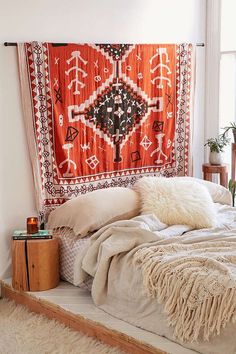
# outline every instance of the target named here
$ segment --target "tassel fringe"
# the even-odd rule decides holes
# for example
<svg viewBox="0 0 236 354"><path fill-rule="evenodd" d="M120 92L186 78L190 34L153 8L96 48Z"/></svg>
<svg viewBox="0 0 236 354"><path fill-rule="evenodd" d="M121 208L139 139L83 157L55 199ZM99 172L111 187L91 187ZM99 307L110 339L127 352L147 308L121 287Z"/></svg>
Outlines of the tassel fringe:
<svg viewBox="0 0 236 354"><path fill-rule="evenodd" d="M236 276L234 280L225 271L226 284L231 284L228 288L222 284L214 272L208 271L209 258L197 255L195 258L192 254L190 262L189 252L186 258L181 256L177 257L177 251L189 250L193 253L200 246L191 248L192 245L178 245L174 246L153 246L140 249L134 256L134 262L142 268L143 283L148 295L153 298L156 298L159 303L164 304L164 310L167 314L168 324L174 328L174 337L184 342L186 341L191 342L198 341L200 338L208 342L210 337L219 334L229 321L236 321ZM233 247L222 243L217 246L229 247ZM224 268L226 265L227 255L224 258ZM218 259L212 260L217 263ZM214 294L210 291L214 289ZM232 254L229 259L232 260ZM231 253L235 251L235 244L234 249Z"/></svg>

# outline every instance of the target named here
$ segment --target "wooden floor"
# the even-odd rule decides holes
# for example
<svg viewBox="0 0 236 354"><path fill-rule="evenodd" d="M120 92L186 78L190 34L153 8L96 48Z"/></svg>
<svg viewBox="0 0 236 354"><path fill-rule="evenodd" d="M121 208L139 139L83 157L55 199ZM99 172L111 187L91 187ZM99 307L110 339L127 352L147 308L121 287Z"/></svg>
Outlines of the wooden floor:
<svg viewBox="0 0 236 354"><path fill-rule="evenodd" d="M74 286L66 282L60 282L59 286L51 290L39 292L18 293L19 302L27 304L27 300L33 300L34 303L36 299L40 303L48 304L48 308L51 305L52 312L55 312L55 306L62 311L66 311L67 314L71 314L71 318L68 324L72 328L84 330L80 322L80 327L71 325L76 317L86 323L86 321L95 328L101 325L102 333L104 334L99 336L96 331L95 336L108 344L107 337L121 338L123 342L128 341L129 343L127 352L133 353L153 353L162 354L166 353L171 354L196 354L196 352L185 348L160 336L138 328L114 317L95 307L89 292ZM15 293L11 286L11 279L8 279L2 282L3 291L3 295L14 299ZM136 342L140 346L141 349L134 352L133 346ZM36 308L28 306L30 309L36 312L40 312ZM87 333L93 335L94 330Z"/></svg>

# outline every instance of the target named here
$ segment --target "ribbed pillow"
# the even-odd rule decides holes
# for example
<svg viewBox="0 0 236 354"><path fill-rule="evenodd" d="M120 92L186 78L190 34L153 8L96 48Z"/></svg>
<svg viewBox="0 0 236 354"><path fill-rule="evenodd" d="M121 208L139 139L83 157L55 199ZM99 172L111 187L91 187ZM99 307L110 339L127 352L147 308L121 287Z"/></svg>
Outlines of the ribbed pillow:
<svg viewBox="0 0 236 354"><path fill-rule="evenodd" d="M113 187L115 188L100 189L75 198L64 203L63 205L52 211L49 217L47 228L52 229L60 227L68 227L72 228L76 236L85 237L90 232L97 230L105 225L118 220L129 219L139 214L140 208L138 194L132 189L120 187Z"/></svg>

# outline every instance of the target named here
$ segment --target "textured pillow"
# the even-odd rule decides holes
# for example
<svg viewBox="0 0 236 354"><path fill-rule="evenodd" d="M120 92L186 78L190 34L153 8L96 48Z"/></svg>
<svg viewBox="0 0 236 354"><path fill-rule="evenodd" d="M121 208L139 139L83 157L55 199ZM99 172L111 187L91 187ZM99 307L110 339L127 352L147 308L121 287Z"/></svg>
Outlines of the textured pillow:
<svg viewBox="0 0 236 354"><path fill-rule="evenodd" d="M133 189L118 187L113 187L115 188L101 189L85 194L68 201L50 213L47 227L50 229L61 227L71 227L77 236L84 237L90 232L97 230L105 225L118 220L128 219L138 215L140 210L140 204L138 195Z"/></svg>
<svg viewBox="0 0 236 354"><path fill-rule="evenodd" d="M142 177L135 185L135 189L140 193L141 201L141 208L142 214L147 214L152 213L158 217L163 222L169 225L185 224L197 229L213 227L215 225L216 215L212 199L207 189L202 185L192 180L183 179L178 177L174 178L152 177Z"/></svg>

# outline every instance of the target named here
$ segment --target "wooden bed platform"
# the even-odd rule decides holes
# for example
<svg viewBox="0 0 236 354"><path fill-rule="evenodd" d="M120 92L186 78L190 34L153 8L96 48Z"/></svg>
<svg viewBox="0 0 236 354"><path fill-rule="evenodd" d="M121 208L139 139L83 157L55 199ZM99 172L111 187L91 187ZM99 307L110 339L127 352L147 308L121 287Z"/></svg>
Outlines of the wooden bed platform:
<svg viewBox="0 0 236 354"><path fill-rule="evenodd" d="M59 286L51 290L38 292L20 292L13 289L11 285L11 279L1 281L1 289L0 296L13 300L17 303L27 306L31 311L46 315L48 318L55 319L73 329L82 332L87 335L94 337L101 341L114 347L118 347L125 352L134 354L196 354L196 352L185 348L167 339L131 325L108 314L96 307L93 303L90 293L87 291L74 286L66 282L60 282Z"/></svg>

